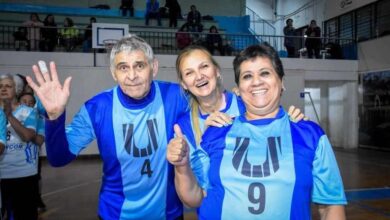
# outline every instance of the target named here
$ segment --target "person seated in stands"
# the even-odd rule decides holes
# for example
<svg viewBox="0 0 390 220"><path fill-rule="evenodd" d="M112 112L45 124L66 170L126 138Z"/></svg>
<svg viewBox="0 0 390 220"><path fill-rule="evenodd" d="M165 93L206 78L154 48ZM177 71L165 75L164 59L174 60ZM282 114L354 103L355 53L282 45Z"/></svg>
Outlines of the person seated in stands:
<svg viewBox="0 0 390 220"><path fill-rule="evenodd" d="M121 0L121 4L119 9L121 10L122 14L123 17L127 16L127 11L129 11L130 16L133 17L134 17L134 1L132 0Z"/></svg>
<svg viewBox="0 0 390 220"><path fill-rule="evenodd" d="M161 26L161 17L159 9L160 8L158 0L147 0L146 5L145 21L145 25L148 26L149 24L149 19L152 18L156 18L158 22L158 26Z"/></svg>
<svg viewBox="0 0 390 220"><path fill-rule="evenodd" d="M54 51L55 48L57 43L58 33L57 29L57 25L55 21L54 15L50 14L48 14L44 20L44 28L41 29L42 40L40 43L40 50L43 51L47 51L51 52Z"/></svg>
<svg viewBox="0 0 390 220"><path fill-rule="evenodd" d="M218 31L217 27L214 25L212 25L209 29L209 33L207 34L205 44L206 48L210 51L210 53L214 55L214 51L217 50L218 50L220 55L224 56L225 54L224 55L223 43L222 38Z"/></svg>
<svg viewBox="0 0 390 220"><path fill-rule="evenodd" d="M62 44L67 52L73 51L78 42L79 32L72 19L68 17L67 16L64 20L64 26L61 30L60 33Z"/></svg>
<svg viewBox="0 0 390 220"><path fill-rule="evenodd" d="M201 23L201 13L197 10L195 5L191 5L190 9L191 9L187 16L187 22L189 26L191 31L194 32L202 32L203 30L203 26Z"/></svg>
<svg viewBox="0 0 390 220"><path fill-rule="evenodd" d="M190 45L192 42L191 36L189 32L189 27L187 23L183 24L176 34L176 36L177 48L181 50Z"/></svg>
<svg viewBox="0 0 390 220"><path fill-rule="evenodd" d="M328 54L329 52L329 59L343 59L343 52L341 47L340 44L332 42L328 42L324 47L325 51L326 49Z"/></svg>
<svg viewBox="0 0 390 220"><path fill-rule="evenodd" d="M97 22L95 21L97 21L95 17L91 17L90 19L90 23L87 26L84 33L83 48L83 52L90 52L92 48L92 24Z"/></svg>
<svg viewBox="0 0 390 220"><path fill-rule="evenodd" d="M41 38L40 34L40 27L43 27L43 23L41 22L38 14L36 13L31 13L30 16L30 20L25 21L23 24L23 26L27 27L27 38L29 41L29 45L31 50L37 50Z"/></svg>
<svg viewBox="0 0 390 220"><path fill-rule="evenodd" d="M18 51L22 48L20 47L24 47L27 49L25 50L30 50L29 46L29 42L27 38L27 31L26 27L18 27L18 30L15 32L13 34L15 44L15 48L17 52Z"/></svg>

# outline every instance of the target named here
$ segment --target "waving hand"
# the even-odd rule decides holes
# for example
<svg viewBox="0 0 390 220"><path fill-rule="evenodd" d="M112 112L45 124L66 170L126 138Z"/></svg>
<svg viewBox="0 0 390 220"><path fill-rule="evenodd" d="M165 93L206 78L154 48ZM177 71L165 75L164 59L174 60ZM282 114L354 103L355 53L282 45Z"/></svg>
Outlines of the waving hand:
<svg viewBox="0 0 390 220"><path fill-rule="evenodd" d="M48 70L44 61L38 61L39 69L37 65L33 65L32 68L37 82L34 82L31 77L27 76L26 78L28 83L40 100L46 111L48 115L49 119L53 120L58 118L65 110L66 105L69 99L70 93L70 87L71 77L66 78L63 85L59 82L56 66L54 62L50 62L50 73Z"/></svg>

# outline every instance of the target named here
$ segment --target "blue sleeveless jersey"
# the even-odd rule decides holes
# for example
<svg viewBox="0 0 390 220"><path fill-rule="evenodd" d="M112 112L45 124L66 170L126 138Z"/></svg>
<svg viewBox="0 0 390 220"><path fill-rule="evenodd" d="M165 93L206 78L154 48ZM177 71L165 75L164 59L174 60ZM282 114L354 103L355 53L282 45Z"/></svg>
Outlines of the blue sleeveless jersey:
<svg viewBox="0 0 390 220"><path fill-rule="evenodd" d="M205 131L201 145L202 153L211 160L208 175L210 185L207 191L207 196L203 199L199 212L199 219L295 219L300 220L311 219L310 202L332 205L346 205L346 200L341 179L336 161L330 144L327 137L318 125L309 121L301 121L297 123L290 122L288 116L281 107L276 118L248 121L242 116L236 118L231 126L220 128L211 127Z"/></svg>
<svg viewBox="0 0 390 220"><path fill-rule="evenodd" d="M59 152L50 152L60 144L66 147L69 155L76 155L96 138L103 163L103 179L100 193L99 210L99 216L105 219L173 219L182 215L182 206L175 192L173 177L174 173L172 167L166 160L166 147L168 142L173 136L173 126L180 114L187 110L188 103L182 94L178 85L172 83L155 81L152 84L150 93L143 100L135 100L127 96L117 87L98 95L87 101L74 118L72 122L66 129L66 138L58 138L65 135L61 130L63 126L64 116L56 121L46 121L46 144L48 148L48 160L60 166L69 162L64 160Z"/></svg>
<svg viewBox="0 0 390 220"><path fill-rule="evenodd" d="M208 182L207 178L208 166L209 162L207 157L199 157L203 154L198 154L199 146L197 146L195 138L194 128L191 112L188 112L179 118L178 124L181 128L182 131L185 136L190 149L190 157L191 167L194 168L193 171L198 171L195 175L200 186L205 189L208 187ZM224 92L226 103L226 107L220 111L229 115L234 118L238 116L245 111L245 107L240 97L238 97L234 94L228 91ZM209 115L208 114L204 115L199 112L198 118L195 120L198 120L200 129L203 131L205 121Z"/></svg>
<svg viewBox="0 0 390 220"><path fill-rule="evenodd" d="M0 143L4 144L4 145L6 144L6 140L7 126L6 127L7 122L5 114L1 108L0 109Z"/></svg>

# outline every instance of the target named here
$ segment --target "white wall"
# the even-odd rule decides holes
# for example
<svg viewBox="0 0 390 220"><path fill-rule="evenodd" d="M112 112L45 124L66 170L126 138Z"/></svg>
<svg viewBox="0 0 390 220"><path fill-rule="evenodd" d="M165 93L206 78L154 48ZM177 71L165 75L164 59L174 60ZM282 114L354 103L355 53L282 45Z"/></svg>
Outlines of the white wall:
<svg viewBox="0 0 390 220"><path fill-rule="evenodd" d="M327 0L325 6L325 20L335 17L353 10L371 3L377 1L375 0Z"/></svg>
<svg viewBox="0 0 390 220"><path fill-rule="evenodd" d="M380 38L367 41L359 43L358 46L359 68L359 72L370 72L375 71L386 70L390 69L390 58L389 54L390 48L390 36L385 36Z"/></svg>
<svg viewBox="0 0 390 220"><path fill-rule="evenodd" d="M246 0L246 7L247 7L256 12L262 19L272 21L274 20L274 12L275 6L273 2L275 1L271 0Z"/></svg>
<svg viewBox="0 0 390 220"><path fill-rule="evenodd" d="M93 66L93 54L73 53L50 53L30 52L0 51L0 73L20 73L26 75L32 75L31 66L39 60L51 61L52 60L56 62L60 78L62 81L68 76L72 76L71 97L67 109L67 123L72 117L78 110L81 105L89 98L100 91L110 88L115 85L110 75L106 54L97 54L96 67ZM305 109L304 99L299 94L304 91L305 85L311 81L318 81L322 82L338 80L345 83L355 85L357 84L357 61L347 61L296 59L282 59L286 75L284 81L287 91L283 94L282 101L283 106L287 107L291 105L295 105L301 109ZM157 55L160 66L157 79L168 81L176 81L175 62L176 56L166 55ZM351 114L352 110L357 108L357 103L355 103L355 94L357 89L353 86L345 91L348 96L342 97L344 104L346 100L351 100L347 106L343 105L340 112L336 113L329 113L328 118L341 117L346 114L348 115L347 119L357 124L357 114ZM221 57L217 56L216 58L221 67L222 71L223 81L225 88L230 89L235 85L232 65L233 57ZM331 140L339 146L346 147L357 147L357 133L351 130L351 134L333 138L337 133L330 133ZM96 143L92 143L92 147L82 153L84 154L97 154ZM350 123L346 124L340 123L332 127L344 130L350 129ZM315 116L308 113L309 118L315 119ZM333 96L330 92L328 96Z"/></svg>

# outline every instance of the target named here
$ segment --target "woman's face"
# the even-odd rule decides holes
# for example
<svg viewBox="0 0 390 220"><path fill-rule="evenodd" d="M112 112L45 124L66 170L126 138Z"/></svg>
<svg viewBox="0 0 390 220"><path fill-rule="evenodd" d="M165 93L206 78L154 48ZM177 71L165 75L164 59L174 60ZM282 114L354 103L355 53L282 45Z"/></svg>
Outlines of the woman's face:
<svg viewBox="0 0 390 220"><path fill-rule="evenodd" d="M239 87L239 91L242 98L245 103L247 111L246 116L248 120L264 118L271 118L277 115L281 96L282 86L282 82L268 58L256 57L256 58L242 62L240 66Z"/></svg>
<svg viewBox="0 0 390 220"><path fill-rule="evenodd" d="M194 96L198 98L207 97L213 94L217 91L217 87L218 77L220 77L220 73L218 69L212 62L208 54L201 50L195 50L184 56L179 66L182 79L181 84L183 88L190 91Z"/></svg>
<svg viewBox="0 0 390 220"><path fill-rule="evenodd" d="M0 80L0 99L3 100L11 100L15 98L16 96L15 84L13 80L8 78L6 78Z"/></svg>

